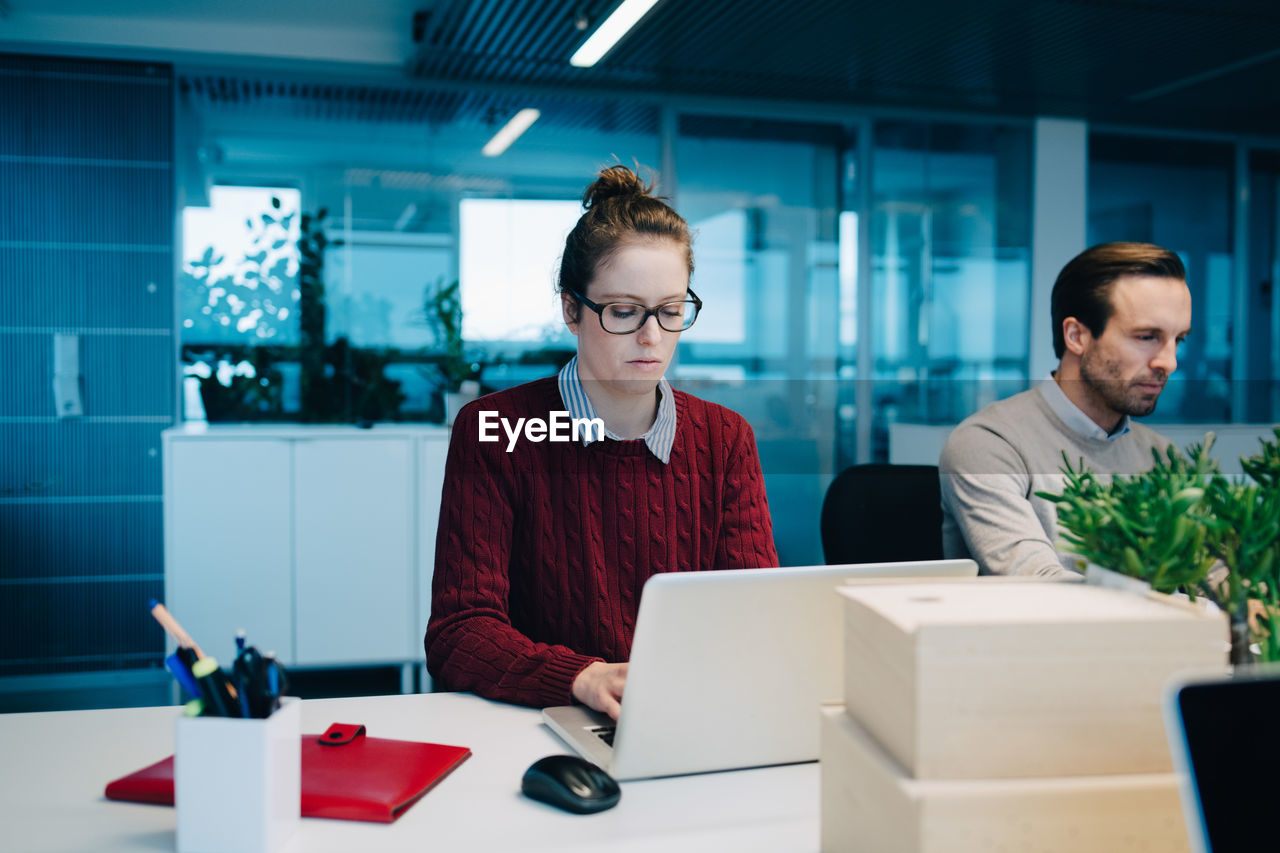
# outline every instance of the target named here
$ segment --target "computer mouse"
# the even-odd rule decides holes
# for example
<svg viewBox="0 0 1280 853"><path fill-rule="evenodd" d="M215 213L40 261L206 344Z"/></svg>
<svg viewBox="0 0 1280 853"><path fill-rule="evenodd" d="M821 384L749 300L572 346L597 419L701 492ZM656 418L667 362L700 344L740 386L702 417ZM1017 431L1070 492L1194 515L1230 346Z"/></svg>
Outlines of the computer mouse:
<svg viewBox="0 0 1280 853"><path fill-rule="evenodd" d="M576 814L589 814L609 809L617 804L621 794L619 785L608 773L593 763L574 755L551 755L538 760L527 769L522 778L522 792L529 797Z"/></svg>

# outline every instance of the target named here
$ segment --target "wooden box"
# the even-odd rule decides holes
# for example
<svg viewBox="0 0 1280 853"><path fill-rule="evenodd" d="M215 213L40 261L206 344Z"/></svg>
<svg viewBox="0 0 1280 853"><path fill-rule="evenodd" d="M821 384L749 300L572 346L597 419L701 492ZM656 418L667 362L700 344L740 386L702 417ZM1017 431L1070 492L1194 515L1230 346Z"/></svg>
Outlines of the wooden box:
<svg viewBox="0 0 1280 853"><path fill-rule="evenodd" d="M916 779L964 779L1160 773L1173 769L1161 714L1162 690L1169 677L1180 670L1226 668L1226 616L1168 596L1117 591L1083 584L1029 583L984 583L979 579L965 583L845 586L840 591L846 600L844 701L850 714Z"/></svg>
<svg viewBox="0 0 1280 853"><path fill-rule="evenodd" d="M1066 778L959 780L913 780L840 705L822 708L821 759L821 849L827 853L993 853L1000 850L1033 853L1119 853L1142 851L1181 853L1189 850L1175 774L1118 775Z"/></svg>

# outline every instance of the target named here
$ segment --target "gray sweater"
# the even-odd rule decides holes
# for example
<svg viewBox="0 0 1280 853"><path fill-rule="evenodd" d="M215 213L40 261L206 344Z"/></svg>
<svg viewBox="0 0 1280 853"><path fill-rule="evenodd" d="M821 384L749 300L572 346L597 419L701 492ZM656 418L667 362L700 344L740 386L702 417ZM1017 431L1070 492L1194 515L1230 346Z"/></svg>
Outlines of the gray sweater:
<svg viewBox="0 0 1280 853"><path fill-rule="evenodd" d="M1038 491L1061 492L1065 484L1063 450L1078 469L1081 460L1104 483L1114 474L1136 474L1152 468L1152 448L1162 451L1170 442L1150 428L1128 421L1128 432L1109 439L1076 408L1049 379L1037 387L989 405L960 423L948 438L939 460L943 515L942 538L946 558L971 557L979 563L981 574L1059 576L1075 569L1082 557L1066 550L1059 534L1055 504L1034 495Z"/></svg>

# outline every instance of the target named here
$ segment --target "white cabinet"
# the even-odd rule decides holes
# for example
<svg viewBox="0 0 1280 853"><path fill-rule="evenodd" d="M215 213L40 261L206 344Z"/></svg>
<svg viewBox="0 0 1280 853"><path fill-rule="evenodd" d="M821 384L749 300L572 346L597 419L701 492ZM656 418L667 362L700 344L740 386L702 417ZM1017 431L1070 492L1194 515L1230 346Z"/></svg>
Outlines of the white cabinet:
<svg viewBox="0 0 1280 853"><path fill-rule="evenodd" d="M165 604L206 653L217 657L225 666L234 652L234 632L242 627L261 651L274 650L284 662L294 662L291 542L288 533L292 526L290 446L287 442L250 440L169 441L165 440Z"/></svg>
<svg viewBox="0 0 1280 853"><path fill-rule="evenodd" d="M260 650L274 649L283 661L298 666L423 662L422 640L429 612L431 577L448 431L438 427L384 427L362 430L351 427L281 425L206 427L187 425L164 432L166 604L206 652L225 660L232 654L235 631L241 627Z"/></svg>
<svg viewBox="0 0 1280 853"><path fill-rule="evenodd" d="M375 439L355 441L337 439L294 442L294 543L297 659L304 661L355 663L414 657L416 579L414 561L414 466L412 441L403 438Z"/></svg>
<svg viewBox="0 0 1280 853"><path fill-rule="evenodd" d="M420 438L418 458L418 528L420 535L418 554L418 611L420 628L415 639L417 655L424 661L423 679L426 683L424 637L431 606L431 581L435 565L436 535L439 520L449 437L448 431L443 428Z"/></svg>

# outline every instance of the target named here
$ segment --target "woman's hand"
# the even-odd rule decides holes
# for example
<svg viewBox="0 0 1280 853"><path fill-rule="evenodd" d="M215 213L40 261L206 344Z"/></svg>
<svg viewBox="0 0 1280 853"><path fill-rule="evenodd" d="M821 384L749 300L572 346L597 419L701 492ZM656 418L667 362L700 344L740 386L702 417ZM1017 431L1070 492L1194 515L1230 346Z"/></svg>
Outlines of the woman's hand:
<svg viewBox="0 0 1280 853"><path fill-rule="evenodd" d="M616 721L619 717L628 664L624 662L611 664L596 660L578 674L572 685L572 694L576 700L593 709L604 713Z"/></svg>

